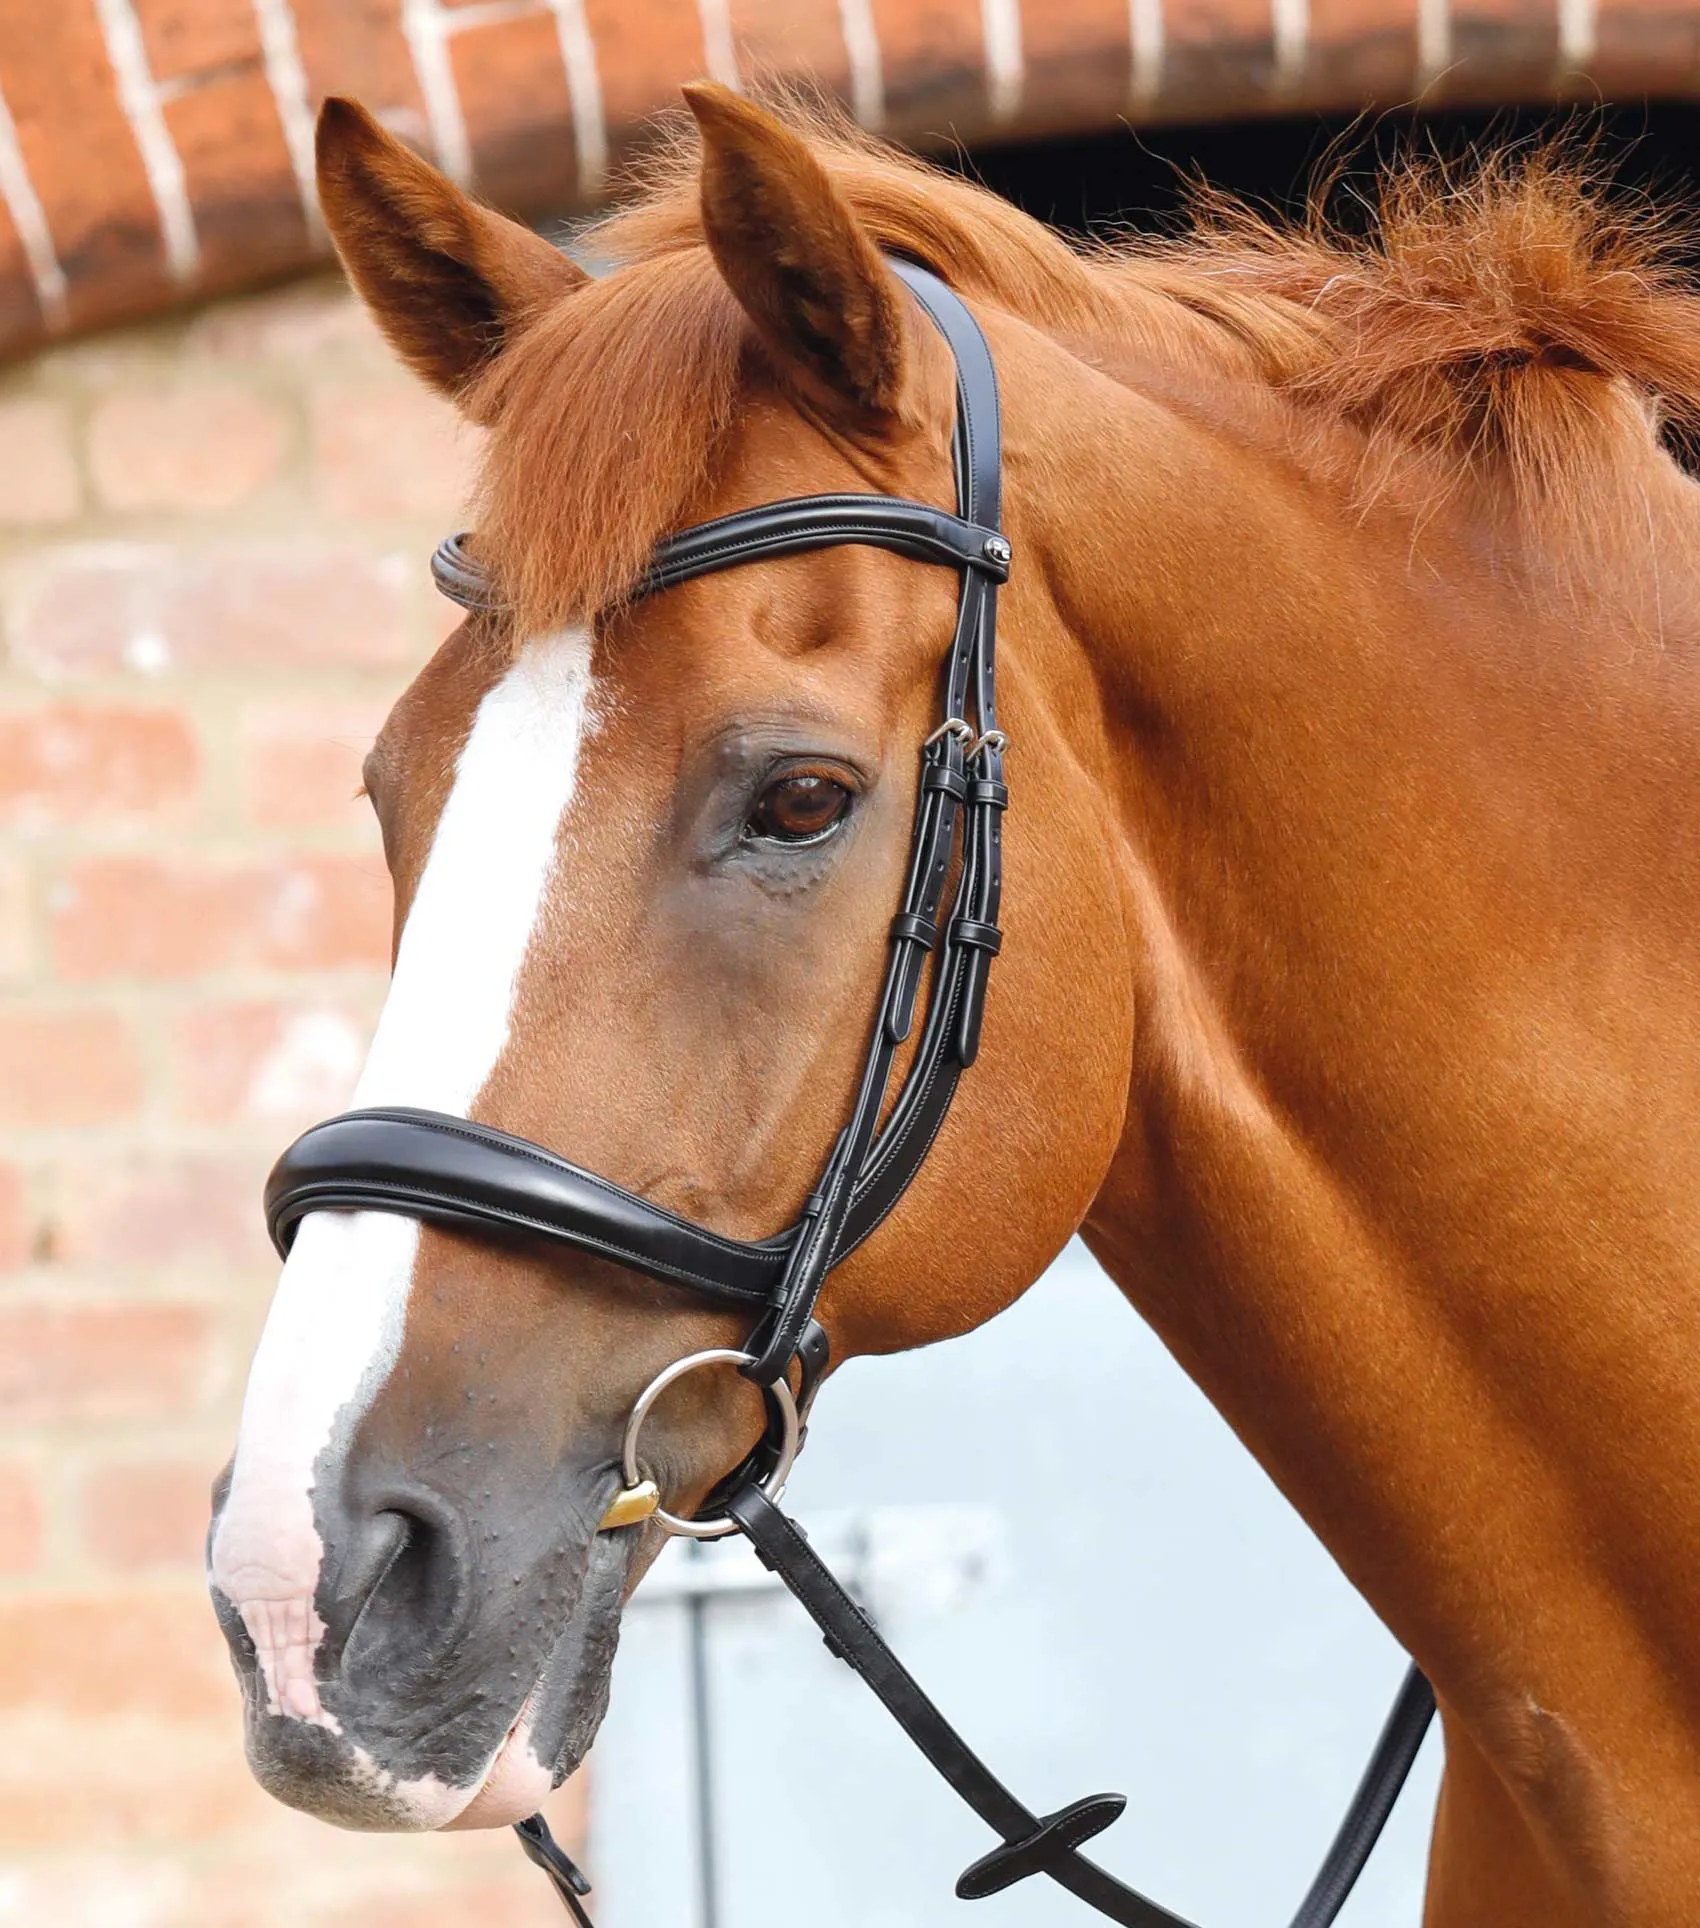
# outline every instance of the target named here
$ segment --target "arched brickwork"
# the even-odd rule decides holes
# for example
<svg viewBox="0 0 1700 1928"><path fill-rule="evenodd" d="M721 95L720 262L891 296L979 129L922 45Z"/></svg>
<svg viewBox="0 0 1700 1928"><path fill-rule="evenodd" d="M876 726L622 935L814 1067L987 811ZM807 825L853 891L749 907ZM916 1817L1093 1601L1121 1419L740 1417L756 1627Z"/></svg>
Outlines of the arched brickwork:
<svg viewBox="0 0 1700 1928"><path fill-rule="evenodd" d="M457 177L513 211L537 216L594 206L648 118L686 79L706 72L740 85L759 75L807 75L842 97L864 123L916 143L999 138L1137 122L1374 105L1692 94L1700 90L1700 6L1671 0L13 0L0 14L0 355L52 336L269 278L303 264L324 246L310 196L311 115L326 92L354 93Z"/></svg>

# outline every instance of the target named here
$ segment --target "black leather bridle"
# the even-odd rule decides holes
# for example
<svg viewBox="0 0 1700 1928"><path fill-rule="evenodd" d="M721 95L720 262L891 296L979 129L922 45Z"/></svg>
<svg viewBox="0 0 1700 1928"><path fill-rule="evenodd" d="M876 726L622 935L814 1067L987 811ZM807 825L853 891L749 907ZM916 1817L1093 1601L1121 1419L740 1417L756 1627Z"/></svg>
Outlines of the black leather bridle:
<svg viewBox="0 0 1700 1928"><path fill-rule="evenodd" d="M723 1530L741 1530L948 1781L1003 1839L958 1880L958 1895L978 1899L1042 1871L1125 1928L1188 1928L1078 1853L1126 1805L1122 1795L1093 1796L1045 1817L1033 1814L986 1769L913 1680L775 1502L826 1359L826 1336L812 1316L825 1277L890 1214L921 1166L978 1047L989 967L1000 948L1001 818L1009 800L995 700L995 600L1012 556L1001 526L1001 439L996 371L981 330L959 298L926 268L895 258L890 264L950 345L956 363L955 513L895 497L853 494L795 498L740 512L686 530L658 546L636 594L648 595L726 568L839 544L869 544L961 573L956 626L943 671L943 720L924 742L909 871L854 1106L795 1225L768 1240L742 1241L714 1233L532 1143L468 1120L405 1107L351 1111L310 1129L281 1157L266 1186L266 1212L273 1242L286 1254L302 1217L316 1210L387 1210L467 1232L565 1245L750 1312L756 1324L746 1352L697 1356L732 1359L788 1419L717 1490ZM1352 1805L1292 1928L1326 1928L1343 1904L1408 1773L1434 1709L1428 1682L1412 1667ZM500 610L492 586L460 537L448 538L432 560L438 587L470 610ZM536 1815L517 1832L583 1928L586 1881ZM927 955L937 955L923 1027L897 1098L881 1126L897 1055L912 1033ZM637 1483L634 1433L656 1381L628 1429L624 1495L643 1509L608 1515L614 1527L657 1511L657 1494ZM957 882L948 918L939 913L954 862Z"/></svg>

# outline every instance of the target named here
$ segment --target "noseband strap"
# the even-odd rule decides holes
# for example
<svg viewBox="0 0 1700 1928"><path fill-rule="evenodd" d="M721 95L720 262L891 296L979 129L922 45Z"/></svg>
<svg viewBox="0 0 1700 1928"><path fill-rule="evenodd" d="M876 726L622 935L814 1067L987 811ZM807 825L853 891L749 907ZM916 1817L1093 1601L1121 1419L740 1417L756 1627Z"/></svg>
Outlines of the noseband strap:
<svg viewBox="0 0 1700 1928"><path fill-rule="evenodd" d="M311 1130L289 1150L286 1176L273 1175L266 1200L273 1241L287 1251L300 1220L314 1210L398 1210L477 1236L556 1242L711 1297L758 1311L770 1301L788 1256L789 1234L764 1242L735 1241L697 1225L531 1143L488 1126L425 1110L397 1107L348 1112Z"/></svg>
<svg viewBox="0 0 1700 1928"><path fill-rule="evenodd" d="M826 1336L812 1314L825 1277L889 1215L922 1165L978 1047L989 967L1001 947L1002 815L1009 802L995 699L995 602L1012 554L1001 529L1001 435L996 374L988 347L966 306L928 270L896 258L890 264L952 348L958 379L953 453L957 511L878 495L815 495L744 510L686 530L658 546L635 594L652 595L724 569L841 544L869 545L960 572L956 625L941 676L942 720L924 742L905 893L890 926L885 974L853 1108L796 1223L765 1241L739 1241L708 1230L534 1144L477 1122L408 1107L354 1111L312 1128L283 1155L268 1181L265 1206L272 1239L286 1253L302 1218L319 1209L392 1211L472 1234L565 1247L751 1311L758 1321L746 1355L716 1352L768 1389L797 1367L795 1404L787 1383L777 1402L791 1414L782 1452L766 1443L710 1497L746 1536L821 1626L830 1648L871 1686L933 1765L1003 1839L961 1876L957 1894L975 1900L1042 1872L1125 1928L1187 1928L1181 1919L1120 1882L1078 1852L1125 1806L1122 1796L1100 1795L1040 1817L990 1773L908 1675L867 1617L773 1504L826 1364ZM1354 1803L1293 1928L1326 1928L1343 1904L1406 1775L1434 1709L1428 1685L1413 1668ZM470 610L500 614L502 598L463 536L443 542L432 561L439 589ZM583 1876L536 1815L517 1830L580 1928L589 1928ZM927 956L935 962L923 1028L895 1103L886 1105L897 1054L912 1035ZM658 1501L655 1483L635 1481L639 1405L626 1449L627 1500ZM940 909L953 866L957 885L948 917Z"/></svg>

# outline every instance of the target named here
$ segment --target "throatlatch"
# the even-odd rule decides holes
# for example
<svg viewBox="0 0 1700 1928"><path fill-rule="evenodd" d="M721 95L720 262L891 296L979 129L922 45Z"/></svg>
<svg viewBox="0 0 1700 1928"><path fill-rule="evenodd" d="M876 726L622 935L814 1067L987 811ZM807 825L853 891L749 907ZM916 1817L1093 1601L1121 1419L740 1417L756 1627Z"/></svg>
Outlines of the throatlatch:
<svg viewBox="0 0 1700 1928"><path fill-rule="evenodd" d="M388 1210L468 1232L561 1244L752 1312L757 1321L747 1351L697 1354L670 1367L642 1395L627 1427L620 1489L602 1523L611 1532L649 1521L700 1539L741 1531L821 1628L830 1648L864 1679L934 1767L1002 1839L959 1877L958 1897L977 1900L1041 1872L1125 1928L1190 1928L1079 1852L1124 1810L1125 1796L1098 1794L1041 1817L1028 1809L981 1762L922 1691L777 1503L826 1365L826 1335L812 1316L825 1277L889 1215L922 1164L978 1046L990 964L1001 948L1002 816L1009 803L995 689L996 598L1012 559L1001 525L1001 434L995 365L976 321L955 294L924 267L895 258L889 263L952 348L958 381L953 453L958 511L877 495L822 495L773 503L690 528L658 546L638 593L648 595L729 567L839 544L867 544L961 572L956 625L942 675L942 720L924 741L907 887L890 927L887 969L853 1109L796 1224L768 1240L742 1241L718 1235L528 1141L464 1119L406 1107L348 1113L313 1128L284 1153L266 1187L267 1224L281 1253L309 1211ZM655 1397L684 1371L732 1363L765 1391L772 1421L763 1442L689 1521L666 1513L638 1455L642 1421ZM1414 1667L1405 1681L1353 1803L1291 1928L1327 1928L1343 1905L1403 1785L1434 1711L1432 1690ZM583 1900L590 1884L536 1815L515 1829L580 1928L591 1928ZM500 613L500 597L462 537L449 537L432 560L438 587L469 610ZM898 1051L912 1034L926 957L937 953L923 1029L895 1104L880 1125ZM939 916L953 861L958 883L948 918Z"/></svg>

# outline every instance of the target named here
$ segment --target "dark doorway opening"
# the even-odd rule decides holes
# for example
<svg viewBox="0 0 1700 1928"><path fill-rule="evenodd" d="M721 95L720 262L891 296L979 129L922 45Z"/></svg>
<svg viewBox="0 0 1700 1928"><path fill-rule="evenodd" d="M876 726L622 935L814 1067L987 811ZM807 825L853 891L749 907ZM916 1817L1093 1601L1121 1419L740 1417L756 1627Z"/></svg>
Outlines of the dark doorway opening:
<svg viewBox="0 0 1700 1928"><path fill-rule="evenodd" d="M1162 227L1182 219L1187 181L1199 178L1275 210L1300 210L1308 181L1324 158L1337 151L1347 154L1350 179L1363 180L1405 143L1431 143L1447 155L1462 155L1474 146L1527 141L1563 128L1591 146L1602 168L1623 191L1650 194L1662 206L1697 205L1694 171L1700 160L1700 103L1643 103L1630 106L1412 113L1408 111L1356 117L1309 115L1233 123L1116 129L1095 135L981 149L952 162L1043 220L1075 233L1112 233L1117 226Z"/></svg>

